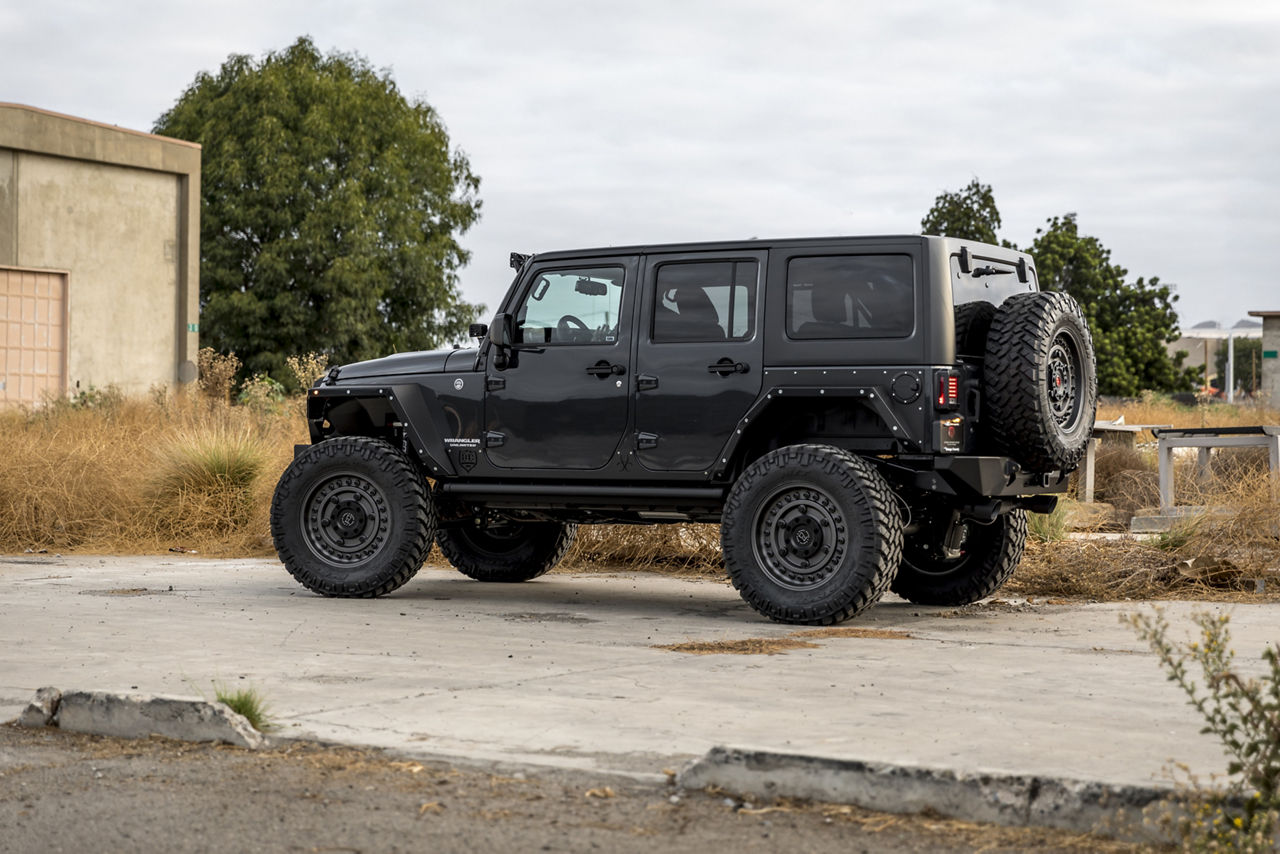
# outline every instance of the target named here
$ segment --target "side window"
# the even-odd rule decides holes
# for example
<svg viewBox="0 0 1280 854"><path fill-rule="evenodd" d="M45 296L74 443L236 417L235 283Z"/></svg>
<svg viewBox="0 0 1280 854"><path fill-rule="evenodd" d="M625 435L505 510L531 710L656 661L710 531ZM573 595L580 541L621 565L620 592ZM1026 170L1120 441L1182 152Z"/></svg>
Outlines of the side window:
<svg viewBox="0 0 1280 854"><path fill-rule="evenodd" d="M792 258L788 265L787 282L787 335L794 339L896 338L909 336L914 329L915 306L914 270L911 257L907 255L847 255Z"/></svg>
<svg viewBox="0 0 1280 854"><path fill-rule="evenodd" d="M533 284L516 313L515 343L553 345L616 344L625 271L622 266L543 270L537 274Z"/></svg>
<svg viewBox="0 0 1280 854"><path fill-rule="evenodd" d="M753 338L758 265L755 260L744 261L676 262L663 264L657 269L652 339L656 343L685 342L744 341Z"/></svg>

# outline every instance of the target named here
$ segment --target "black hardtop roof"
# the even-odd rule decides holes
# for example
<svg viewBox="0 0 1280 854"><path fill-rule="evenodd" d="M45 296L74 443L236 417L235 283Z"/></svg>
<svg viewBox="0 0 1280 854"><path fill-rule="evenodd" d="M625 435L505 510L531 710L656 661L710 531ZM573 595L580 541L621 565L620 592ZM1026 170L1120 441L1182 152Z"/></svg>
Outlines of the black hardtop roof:
<svg viewBox="0 0 1280 854"><path fill-rule="evenodd" d="M816 247L842 243L890 244L895 243L917 243L923 240L941 240L946 238L916 234L900 234L896 235L870 235L767 239L753 239L697 242L637 244L541 252L533 254L529 258L541 260L596 255L676 253L711 251L753 250L767 249L771 247L792 248Z"/></svg>

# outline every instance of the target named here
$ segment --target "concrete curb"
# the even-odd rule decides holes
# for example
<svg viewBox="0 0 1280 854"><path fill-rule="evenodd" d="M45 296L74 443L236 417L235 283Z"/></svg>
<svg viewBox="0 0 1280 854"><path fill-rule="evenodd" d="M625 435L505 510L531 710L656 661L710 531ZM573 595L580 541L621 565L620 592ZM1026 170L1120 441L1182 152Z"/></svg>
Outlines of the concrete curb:
<svg viewBox="0 0 1280 854"><path fill-rule="evenodd" d="M53 726L70 731L127 738L144 738L154 735L180 740L199 742L221 742L256 750L266 745L266 738L251 726L245 718L219 702L211 703L201 699L176 698L142 694L116 694L105 692L71 691L64 692L54 687L42 687L17 720L19 725L29 727Z"/></svg>
<svg viewBox="0 0 1280 854"><path fill-rule="evenodd" d="M1013 826L1046 826L1080 832L1099 832L1110 836L1148 841L1160 834L1153 829L1165 825L1159 818L1177 813L1173 788L1121 785L1039 776L985 774L800 755L718 746L680 772L676 783L686 788L717 787L762 798L793 797L848 804L894 813L916 813L928 810L950 817Z"/></svg>

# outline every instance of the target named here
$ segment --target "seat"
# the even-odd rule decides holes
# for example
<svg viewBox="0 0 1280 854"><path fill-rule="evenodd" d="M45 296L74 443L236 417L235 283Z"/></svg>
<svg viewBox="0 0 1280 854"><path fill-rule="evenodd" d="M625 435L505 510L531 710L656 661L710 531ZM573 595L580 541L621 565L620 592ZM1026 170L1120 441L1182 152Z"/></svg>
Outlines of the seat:
<svg viewBox="0 0 1280 854"><path fill-rule="evenodd" d="M692 341L724 341L726 336L713 303L702 288L691 286L677 288L674 299L678 312L670 328L671 334L667 340Z"/></svg>
<svg viewBox="0 0 1280 854"><path fill-rule="evenodd" d="M854 336L854 328L846 322L849 315L846 292L842 289L829 286L817 286L811 292L811 310L814 320L803 323L796 331L796 335L801 338L848 338Z"/></svg>

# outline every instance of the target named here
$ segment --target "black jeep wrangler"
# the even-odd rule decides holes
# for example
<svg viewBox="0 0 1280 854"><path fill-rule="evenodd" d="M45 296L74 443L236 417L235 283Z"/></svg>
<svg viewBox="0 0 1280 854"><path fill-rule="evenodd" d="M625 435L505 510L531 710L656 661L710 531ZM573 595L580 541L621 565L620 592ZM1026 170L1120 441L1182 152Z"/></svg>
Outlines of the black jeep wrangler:
<svg viewBox="0 0 1280 854"><path fill-rule="evenodd" d="M1039 291L1033 261L1017 251L963 240L915 235L636 246L511 256L517 276L491 326L473 325L478 348L406 353L333 369L308 392L309 446L301 446L276 487L270 520L275 546L288 571L308 589L327 596L370 597L393 592L417 572L435 541L455 568L479 581L518 582L536 578L561 560L581 523L720 522L724 563L741 596L762 615L786 623L829 624L848 619L876 602L887 589L920 604L966 604L993 593L1019 565L1027 532L1026 511L1050 512L1090 441L1097 392L1090 330L1077 304L1065 294Z"/></svg>

